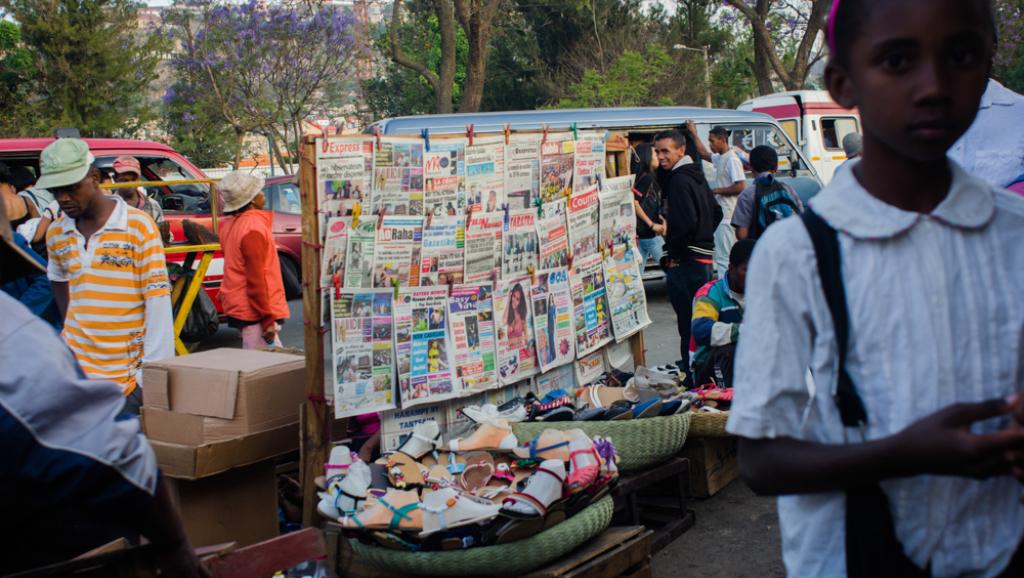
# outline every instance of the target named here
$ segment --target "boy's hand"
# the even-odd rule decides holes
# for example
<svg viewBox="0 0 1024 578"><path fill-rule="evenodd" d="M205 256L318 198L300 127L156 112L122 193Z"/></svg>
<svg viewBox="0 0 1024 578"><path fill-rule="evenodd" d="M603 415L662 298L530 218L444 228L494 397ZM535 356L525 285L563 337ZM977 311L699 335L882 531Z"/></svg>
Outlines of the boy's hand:
<svg viewBox="0 0 1024 578"><path fill-rule="evenodd" d="M696 136L697 132L697 130L695 122L692 119L687 121L686 125L688 132L692 135Z"/></svg>
<svg viewBox="0 0 1024 578"><path fill-rule="evenodd" d="M897 435L897 446L914 470L930 474L963 476L980 479L1010 473L1013 464L1011 456L1024 455L1024 427L1013 427L989 434L974 434L969 431L969 426L975 422L1010 414L1018 409L1018 405L1007 399L995 399L976 403L961 403L950 406L916 422Z"/></svg>

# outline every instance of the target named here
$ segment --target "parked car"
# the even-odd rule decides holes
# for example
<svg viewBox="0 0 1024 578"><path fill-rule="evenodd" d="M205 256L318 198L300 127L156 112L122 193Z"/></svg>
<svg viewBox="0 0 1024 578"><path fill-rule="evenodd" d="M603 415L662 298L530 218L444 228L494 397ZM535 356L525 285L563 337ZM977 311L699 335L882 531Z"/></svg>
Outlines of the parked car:
<svg viewBox="0 0 1024 578"><path fill-rule="evenodd" d="M842 144L843 139L848 133L861 132L859 114L856 110L845 109L833 101L827 91L813 91L806 90L779 93L757 97L740 104L739 110L765 113L776 119L791 140L797 143L804 155L809 159L824 183L829 183L837 167L847 160Z"/></svg>
<svg viewBox="0 0 1024 578"><path fill-rule="evenodd" d="M143 172L142 179L148 181L166 181L165 185L146 187L146 192L161 204L175 242L183 242L185 238L182 223L186 218L212 229L209 199L209 186L204 184L175 184L173 182L207 178L205 174L185 157L170 147L156 142L122 139L84 139L96 159L96 165L105 169L111 167L115 158L122 155L130 155L139 159ZM269 209L275 211L274 231L287 296L290 300L301 295L301 238L298 188L293 177L269 178L266 189ZM26 138L22 139L0 139L0 160L12 166L25 166L38 175L39 156L43 148L53 142L54 138ZM222 253L217 252L204 281L204 287L220 311L220 305L217 296L223 274ZM168 260L179 263L185 257L173 254ZM220 222L228 222L230 218L221 217Z"/></svg>

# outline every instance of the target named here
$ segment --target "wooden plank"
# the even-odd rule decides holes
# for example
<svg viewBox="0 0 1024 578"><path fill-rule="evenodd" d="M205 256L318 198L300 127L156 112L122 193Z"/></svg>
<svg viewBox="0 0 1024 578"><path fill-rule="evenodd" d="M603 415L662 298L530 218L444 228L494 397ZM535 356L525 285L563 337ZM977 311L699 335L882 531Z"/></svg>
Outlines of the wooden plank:
<svg viewBox="0 0 1024 578"><path fill-rule="evenodd" d="M645 530L642 526L629 526L627 527L612 527L577 550L557 561L531 573L527 574L524 578L552 578L570 575L577 568L600 556L610 550L616 549ZM590 578L599 578L597 575Z"/></svg>
<svg viewBox="0 0 1024 578"><path fill-rule="evenodd" d="M629 338L631 350L634 360L634 367L646 366L646 352L644 340L644 331L642 330Z"/></svg>
<svg viewBox="0 0 1024 578"><path fill-rule="evenodd" d="M290 533L231 552L222 556L214 556L201 560L213 578L249 578L270 577L277 571L294 566L302 562L320 558L325 555L325 545L322 532L315 528L308 528Z"/></svg>
<svg viewBox="0 0 1024 578"><path fill-rule="evenodd" d="M323 348L320 279L320 263L321 259L315 155L315 139L307 138L300 149L300 185L302 208L302 263L303 311L305 327L304 338L306 365L306 399L301 441L301 473L300 480L303 490L303 526L314 526L317 521L316 505L318 501L314 479L323 472L329 445L329 430L333 417L327 404L323 402L325 393L324 378L324 355Z"/></svg>
<svg viewBox="0 0 1024 578"><path fill-rule="evenodd" d="M657 482L675 475L681 475L689 469L689 464L687 460L682 458L672 458L667 461L655 467L632 474L620 476L616 489L617 495L621 496L641 490Z"/></svg>
<svg viewBox="0 0 1024 578"><path fill-rule="evenodd" d="M564 578L616 578L635 566L641 565L649 562L651 551L651 543L653 532L647 530L641 534L637 535L622 543L612 550L575 568L571 573L563 574Z"/></svg>
<svg viewBox="0 0 1024 578"><path fill-rule="evenodd" d="M100 555L123 550L129 547L129 541L125 538L121 537L97 547L73 558L73 560L78 560L95 557Z"/></svg>

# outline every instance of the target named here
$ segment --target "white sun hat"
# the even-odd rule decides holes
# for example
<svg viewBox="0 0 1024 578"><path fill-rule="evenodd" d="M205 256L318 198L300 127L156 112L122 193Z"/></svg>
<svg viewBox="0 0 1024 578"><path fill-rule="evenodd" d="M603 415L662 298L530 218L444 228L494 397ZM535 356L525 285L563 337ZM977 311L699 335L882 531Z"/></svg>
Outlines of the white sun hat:
<svg viewBox="0 0 1024 578"><path fill-rule="evenodd" d="M252 201L262 190L266 181L260 177L247 174L240 171L234 171L225 175L218 184L218 188L222 202L222 208L224 212L228 213L238 210Z"/></svg>

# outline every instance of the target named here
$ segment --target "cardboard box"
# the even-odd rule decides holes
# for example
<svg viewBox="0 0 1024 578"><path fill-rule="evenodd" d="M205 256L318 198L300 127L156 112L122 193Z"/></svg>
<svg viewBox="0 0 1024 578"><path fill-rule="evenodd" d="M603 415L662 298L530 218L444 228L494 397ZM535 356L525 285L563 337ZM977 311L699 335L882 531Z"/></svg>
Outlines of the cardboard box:
<svg viewBox="0 0 1024 578"><path fill-rule="evenodd" d="M689 493L691 497L706 498L716 494L739 476L737 453L737 440L734 436L716 438L706 437L688 439L682 451L682 457L689 459Z"/></svg>
<svg viewBox="0 0 1024 578"><path fill-rule="evenodd" d="M223 348L149 363L143 366L143 395L145 409L143 425L150 439L172 443L198 445L230 439L297 423L299 407L305 401L305 360L302 356L260 351Z"/></svg>
<svg viewBox="0 0 1024 578"><path fill-rule="evenodd" d="M270 460L257 463L199 480L191 481L166 479L172 498L180 511L186 532L193 546L198 547L234 541L241 547L278 536L277 497L277 485L274 462Z"/></svg>
<svg viewBox="0 0 1024 578"><path fill-rule="evenodd" d="M199 445L178 444L149 439L158 463L165 476L193 480L215 475L229 470L263 461L281 455L298 450L300 433L298 424L292 424L271 430L247 435L224 441ZM152 411L143 407L144 412Z"/></svg>

